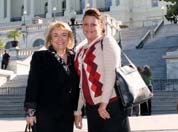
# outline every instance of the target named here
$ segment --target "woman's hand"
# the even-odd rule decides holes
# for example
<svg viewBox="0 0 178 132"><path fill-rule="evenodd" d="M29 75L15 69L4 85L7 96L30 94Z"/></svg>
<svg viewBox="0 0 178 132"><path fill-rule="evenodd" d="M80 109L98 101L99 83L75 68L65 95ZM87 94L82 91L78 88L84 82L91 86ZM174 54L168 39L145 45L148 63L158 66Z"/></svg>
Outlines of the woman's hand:
<svg viewBox="0 0 178 132"><path fill-rule="evenodd" d="M36 122L36 117L34 116L27 116L26 119L27 124L31 126L33 126Z"/></svg>
<svg viewBox="0 0 178 132"><path fill-rule="evenodd" d="M75 123L74 121L76 128L81 129L83 125L82 124L82 116L80 115L75 115Z"/></svg>
<svg viewBox="0 0 178 132"><path fill-rule="evenodd" d="M98 109L98 112L101 118L105 119L105 120L110 118L110 114L108 113L106 109L107 105L106 103L101 103Z"/></svg>

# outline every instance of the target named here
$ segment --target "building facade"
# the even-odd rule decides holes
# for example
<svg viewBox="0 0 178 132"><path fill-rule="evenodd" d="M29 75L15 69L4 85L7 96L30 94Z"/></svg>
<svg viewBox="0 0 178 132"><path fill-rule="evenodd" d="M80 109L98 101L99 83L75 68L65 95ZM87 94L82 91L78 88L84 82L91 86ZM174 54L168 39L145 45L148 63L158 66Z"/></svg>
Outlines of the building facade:
<svg viewBox="0 0 178 132"><path fill-rule="evenodd" d="M72 10L75 10L77 14L82 14L86 7L95 7L101 10L102 11L109 11L109 14L118 20L121 20L122 22L132 26L144 26L151 22L157 22L158 19L162 19L163 18L165 13L166 13L166 3L162 1L158 0L0 0L0 23L5 23L10 22L19 21L23 22L24 20L30 23L34 22L35 18L38 17L47 19L51 19L54 17L67 16L69 17ZM139 24L142 23L141 25Z"/></svg>
<svg viewBox="0 0 178 132"><path fill-rule="evenodd" d="M29 48L41 45L44 43L44 33L46 28L49 23L55 19L64 21L70 23L70 17L76 17L76 19L79 23L81 21L83 12L89 7L95 7L102 11L106 16L110 16L114 19L110 19L110 17L106 18L107 22L106 23L107 31L112 33L110 34L115 34L115 31L118 31L118 29L113 29L118 27L116 21L131 28L139 27L156 25L159 21L163 19L166 12L166 3L159 0L0 0L0 26L4 25L10 28L11 25L18 25L18 29L20 26L23 34L22 38L18 40L20 42L19 47L22 48ZM1 31L1 27L0 29L0 37L6 44L9 40L7 37L7 32ZM76 35L78 42L81 42L83 39L81 30L77 28L77 35ZM118 34L114 36L119 40ZM12 28L17 28L16 26Z"/></svg>

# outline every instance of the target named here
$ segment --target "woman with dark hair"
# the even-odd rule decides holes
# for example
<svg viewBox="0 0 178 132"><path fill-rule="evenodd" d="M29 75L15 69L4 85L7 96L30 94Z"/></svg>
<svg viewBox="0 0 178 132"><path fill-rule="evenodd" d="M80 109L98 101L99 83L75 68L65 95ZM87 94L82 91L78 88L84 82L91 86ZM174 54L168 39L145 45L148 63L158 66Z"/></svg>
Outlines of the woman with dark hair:
<svg viewBox="0 0 178 132"><path fill-rule="evenodd" d="M60 22L55 22L50 25L49 30L47 34L46 41L46 46L47 50L39 51L35 52L32 57L30 69L26 91L24 106L26 113L26 120L28 124L32 126L35 124L37 132L60 132L58 131L67 132L73 132L74 114L74 110L76 110L77 106L79 90L79 81L78 76L74 68L74 54L71 49L73 48L74 44L72 32L70 28L66 23Z"/></svg>
<svg viewBox="0 0 178 132"><path fill-rule="evenodd" d="M77 128L82 128L82 114L81 110L83 105L86 104L86 111L88 126L88 132L98 132L98 130L101 132L130 132L130 128L127 114L127 110L123 108L121 101L116 95L114 88L116 74L115 76L115 68L121 65L121 50L116 41L113 37L105 34L105 26L102 14L96 9L92 8L85 11L83 18L83 32L87 40L82 46L78 45L75 61L76 70L77 70L80 77L80 89L81 87L77 111L75 111L75 124Z"/></svg>

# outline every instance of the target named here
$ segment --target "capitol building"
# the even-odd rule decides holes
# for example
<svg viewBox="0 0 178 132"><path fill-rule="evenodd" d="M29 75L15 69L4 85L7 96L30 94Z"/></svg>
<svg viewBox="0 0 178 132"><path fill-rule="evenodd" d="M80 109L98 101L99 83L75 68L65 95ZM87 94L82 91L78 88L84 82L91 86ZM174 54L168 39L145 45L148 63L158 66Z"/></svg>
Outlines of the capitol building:
<svg viewBox="0 0 178 132"><path fill-rule="evenodd" d="M166 12L166 3L162 1L158 0L0 0L0 23L17 22L21 21L22 23L25 20L28 24L35 22L35 18L42 18L48 20L52 19L52 17L60 17L64 16L69 18L71 14L71 11L74 11L79 15L83 14L84 10L89 7L95 7L102 11L102 12L106 12L118 20L131 26L143 26L143 24L155 24L158 20L162 19Z"/></svg>
<svg viewBox="0 0 178 132"><path fill-rule="evenodd" d="M97 8L104 14L106 21L106 28L109 33L115 36L118 41L119 38L118 33L121 27L133 28L150 26L154 26L158 24L161 20L165 20L164 24L166 23L166 19L163 17L166 13L166 2L158 0L0 0L0 39L4 41L6 44L11 40L7 37L8 31L13 29L17 29L21 31L23 35L23 37L19 39L19 48L28 48L37 47L44 44L44 37L45 31L48 26L50 22L58 20L63 21L71 25L71 18L74 18L76 24L81 24L82 17L83 13L87 8L92 7ZM83 34L81 28L78 26L74 32L77 42L80 43L83 39Z"/></svg>

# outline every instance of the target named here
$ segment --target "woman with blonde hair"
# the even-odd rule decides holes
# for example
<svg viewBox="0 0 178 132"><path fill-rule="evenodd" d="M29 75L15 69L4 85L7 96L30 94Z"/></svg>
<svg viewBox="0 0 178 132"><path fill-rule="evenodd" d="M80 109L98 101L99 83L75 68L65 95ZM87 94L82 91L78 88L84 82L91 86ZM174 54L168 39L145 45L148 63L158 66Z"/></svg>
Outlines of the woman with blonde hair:
<svg viewBox="0 0 178 132"><path fill-rule="evenodd" d="M26 113L26 120L29 125L34 126L35 124L37 132L58 132L62 130L64 132L73 132L73 127L74 117L73 113L76 108L78 99L78 93L79 87L78 89L79 82L78 77L74 69L74 54L71 50L74 44L72 32L70 28L66 23L60 22L55 22L50 25L47 33L46 40L46 45L47 50L39 51L35 52L32 57L30 69L26 91L24 106Z"/></svg>

